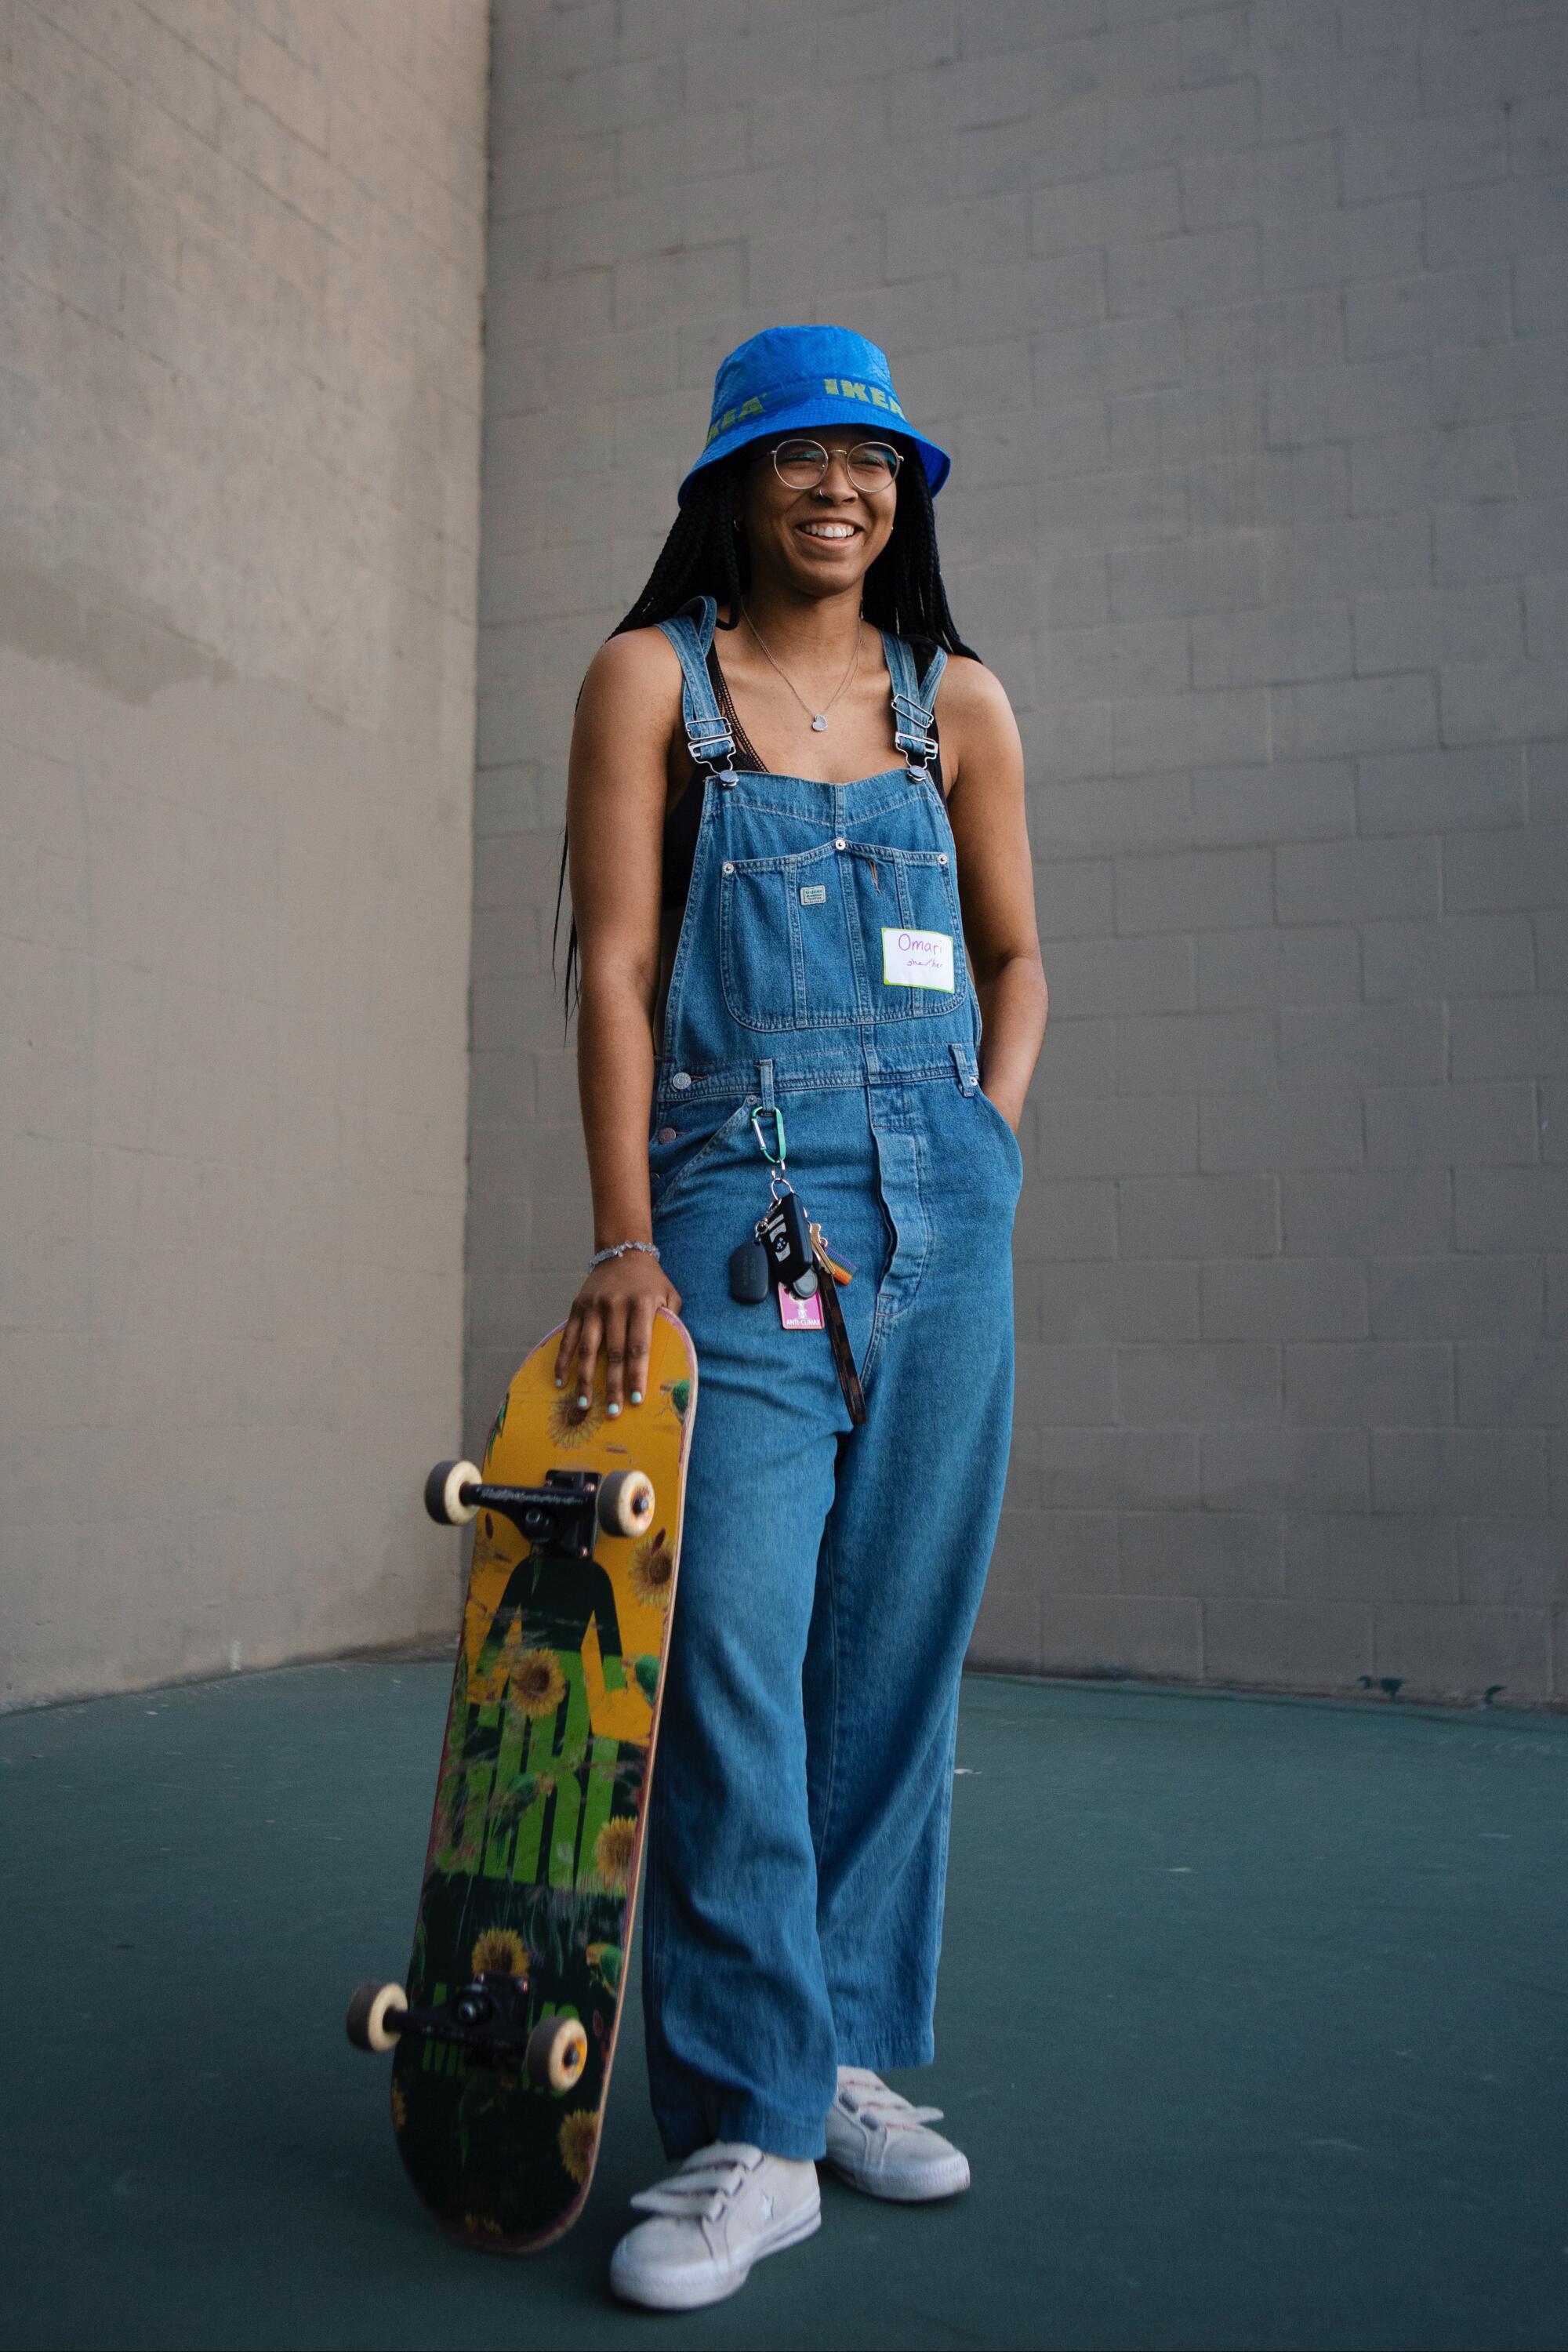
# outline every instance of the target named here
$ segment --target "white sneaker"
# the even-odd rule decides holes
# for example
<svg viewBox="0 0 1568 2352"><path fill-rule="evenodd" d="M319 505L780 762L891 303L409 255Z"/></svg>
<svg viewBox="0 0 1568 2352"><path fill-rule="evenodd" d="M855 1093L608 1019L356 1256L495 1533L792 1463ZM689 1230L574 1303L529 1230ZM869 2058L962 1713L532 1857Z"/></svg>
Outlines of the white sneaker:
<svg viewBox="0 0 1568 2352"><path fill-rule="evenodd" d="M826 2118L826 2160L848 2183L876 2197L897 2201L928 2201L953 2196L970 2187L968 2158L948 2140L927 2126L942 2116L940 2108L913 2106L868 2069L840 2068L837 2096Z"/></svg>
<svg viewBox="0 0 1568 2352"><path fill-rule="evenodd" d="M820 2192L815 2163L770 2156L750 2144L716 2142L689 2156L668 2180L631 2199L633 2206L660 2217L635 2227L616 2245L610 2267L610 2286L622 2298L656 2309L689 2309L715 2302L740 2291L754 2261L803 2241L821 2226Z"/></svg>

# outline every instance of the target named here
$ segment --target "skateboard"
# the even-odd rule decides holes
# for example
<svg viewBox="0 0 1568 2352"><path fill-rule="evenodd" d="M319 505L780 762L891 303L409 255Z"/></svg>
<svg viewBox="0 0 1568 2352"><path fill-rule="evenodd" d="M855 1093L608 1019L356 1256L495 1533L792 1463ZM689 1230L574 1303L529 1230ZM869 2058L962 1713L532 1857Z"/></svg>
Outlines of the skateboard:
<svg viewBox="0 0 1568 2352"><path fill-rule="evenodd" d="M542 2247L569 2229L588 2196L617 2032L680 1542L686 1466L697 1393L695 1352L679 1320L657 1310L643 1404L607 1417L603 1360L587 1408L553 1381L560 1325L531 1354L508 1388L479 1465L440 1462L426 1481L426 1507L439 1524L476 1524L472 1559L407 1983L363 1983L349 2002L348 2036L360 2049L392 2052L391 2112L399 2152L415 2190L443 2226L475 2246L516 2253Z"/></svg>

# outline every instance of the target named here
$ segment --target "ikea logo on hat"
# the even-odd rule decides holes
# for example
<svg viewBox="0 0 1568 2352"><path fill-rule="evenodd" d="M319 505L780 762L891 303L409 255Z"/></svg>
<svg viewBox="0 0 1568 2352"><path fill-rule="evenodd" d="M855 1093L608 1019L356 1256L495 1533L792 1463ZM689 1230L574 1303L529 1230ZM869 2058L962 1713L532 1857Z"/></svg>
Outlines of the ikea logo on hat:
<svg viewBox="0 0 1568 2352"><path fill-rule="evenodd" d="M705 447L730 429L738 422L763 414L763 404L760 398L753 396L738 407L729 408L710 425L705 442Z"/></svg>
<svg viewBox="0 0 1568 2352"><path fill-rule="evenodd" d="M901 418L904 413L894 396L879 386L844 378L823 377L825 394L830 396L861 401L886 410Z"/></svg>

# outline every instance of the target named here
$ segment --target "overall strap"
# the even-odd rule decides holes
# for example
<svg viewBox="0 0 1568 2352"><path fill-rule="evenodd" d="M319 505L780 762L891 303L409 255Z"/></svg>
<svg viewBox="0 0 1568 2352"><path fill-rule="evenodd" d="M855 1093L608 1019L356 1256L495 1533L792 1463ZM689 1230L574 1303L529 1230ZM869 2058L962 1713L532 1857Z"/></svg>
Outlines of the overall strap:
<svg viewBox="0 0 1568 2352"><path fill-rule="evenodd" d="M710 596L695 597L678 616L658 624L678 654L683 672L682 710L690 754L696 767L711 774L721 786L734 786L739 780L732 763L735 745L715 698L707 667L707 656L713 635L718 605Z"/></svg>
<svg viewBox="0 0 1568 2352"><path fill-rule="evenodd" d="M945 654L940 654L922 681L917 679L912 653L906 640L887 632L881 632L892 685L896 748L904 754L908 772L917 781L931 782L927 763L939 747L931 734L936 688L945 666Z"/></svg>
<svg viewBox="0 0 1568 2352"><path fill-rule="evenodd" d="M938 689L949 659L946 649L939 646L919 687L918 698L923 707L933 718Z"/></svg>

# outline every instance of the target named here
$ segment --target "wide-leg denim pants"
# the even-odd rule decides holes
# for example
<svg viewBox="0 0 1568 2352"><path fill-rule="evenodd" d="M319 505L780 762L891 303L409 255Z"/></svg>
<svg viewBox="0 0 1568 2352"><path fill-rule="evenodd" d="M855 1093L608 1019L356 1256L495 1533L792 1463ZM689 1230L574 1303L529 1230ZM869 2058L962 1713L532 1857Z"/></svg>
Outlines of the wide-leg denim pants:
<svg viewBox="0 0 1568 2352"><path fill-rule="evenodd" d="M994 1540L1008 1454L1014 1377L1010 1234L1022 1170L1016 1139L977 1086L978 1015L962 953L951 831L915 739L908 766L843 787L750 773L709 776L692 886L671 982L649 1148L655 1235L697 1349L699 1378L679 1571L652 1792L645 1890L644 1991L653 2105L668 2153L676 2158L715 2138L749 2141L786 2158L819 2156L839 2064L890 2068L928 2063L942 1911L959 1678ZM774 1298L749 1307L731 1298L727 1260L769 1202L768 1172L751 1120L776 1104L784 1116L790 1181L854 1281L838 1291L868 1413L853 1426L824 1331L784 1328ZM883 982L879 918L953 940L951 992ZM710 748L716 719L701 659L710 612L667 627L686 668L688 735ZM888 639L902 749L935 680L916 681L907 646Z"/></svg>

